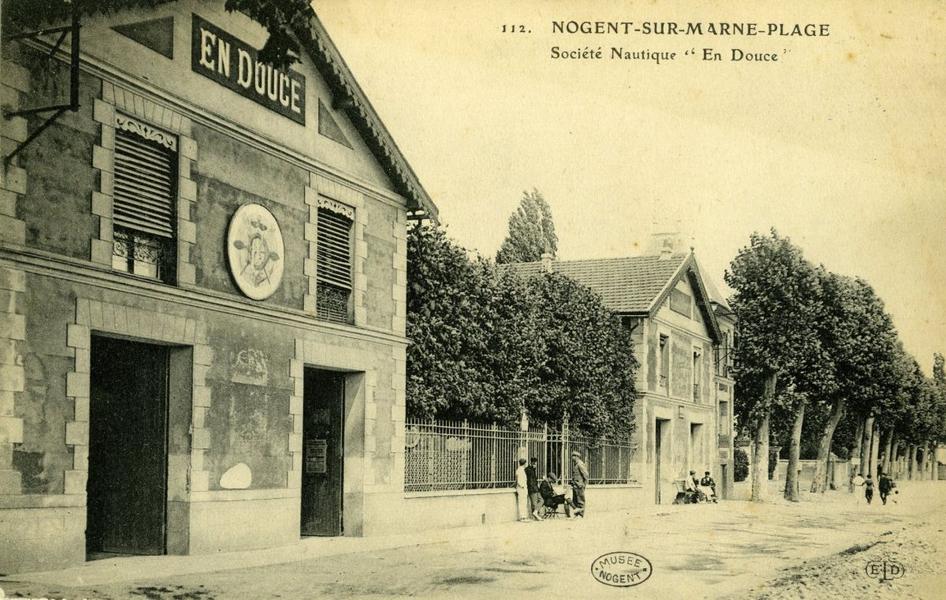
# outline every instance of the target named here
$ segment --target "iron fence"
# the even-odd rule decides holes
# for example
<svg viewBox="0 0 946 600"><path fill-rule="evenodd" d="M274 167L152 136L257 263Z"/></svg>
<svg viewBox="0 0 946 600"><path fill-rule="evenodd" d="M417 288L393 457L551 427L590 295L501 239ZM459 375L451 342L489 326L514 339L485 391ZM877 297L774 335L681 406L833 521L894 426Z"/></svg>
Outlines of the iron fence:
<svg viewBox="0 0 946 600"><path fill-rule="evenodd" d="M570 453L577 450L588 467L590 485L624 483L632 481L630 464L632 451L630 441L604 439L590 439L568 432L567 427L560 432L546 427L532 428L526 431L489 424L472 423L465 421L433 421L409 420L405 427L405 491L465 490L514 487L518 457L537 458L537 471L540 477L552 472L562 482L572 479Z"/></svg>

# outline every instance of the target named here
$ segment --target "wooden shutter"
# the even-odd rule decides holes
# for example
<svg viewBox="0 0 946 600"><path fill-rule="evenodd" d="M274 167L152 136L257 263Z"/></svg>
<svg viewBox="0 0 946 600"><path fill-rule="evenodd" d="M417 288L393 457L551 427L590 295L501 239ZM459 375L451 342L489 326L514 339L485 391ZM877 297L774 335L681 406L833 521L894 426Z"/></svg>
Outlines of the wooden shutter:
<svg viewBox="0 0 946 600"><path fill-rule="evenodd" d="M175 201L176 195L177 157L175 149L168 146L166 135L162 134L163 143L149 139L133 131L116 128L113 203L114 224L168 238L173 238L175 230Z"/></svg>
<svg viewBox="0 0 946 600"><path fill-rule="evenodd" d="M342 288L350 290L352 285L351 281L352 277L351 238L352 220L343 215L325 208L318 208L317 272L319 280Z"/></svg>

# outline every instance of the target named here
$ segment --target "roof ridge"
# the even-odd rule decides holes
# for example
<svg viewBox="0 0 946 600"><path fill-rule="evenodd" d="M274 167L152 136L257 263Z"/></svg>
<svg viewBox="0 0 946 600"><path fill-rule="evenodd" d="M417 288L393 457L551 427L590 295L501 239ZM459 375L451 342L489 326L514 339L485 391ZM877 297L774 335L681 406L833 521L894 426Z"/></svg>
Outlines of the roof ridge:
<svg viewBox="0 0 946 600"><path fill-rule="evenodd" d="M644 255L613 257L589 258L561 260L563 259L553 259L552 264L563 264L583 262L596 262L615 261L645 259L660 259L662 255L648 254ZM542 264L543 261L538 260L536 261L519 261L508 263L503 263L499 266ZM673 253L670 258L675 258L684 259L688 257L690 253Z"/></svg>

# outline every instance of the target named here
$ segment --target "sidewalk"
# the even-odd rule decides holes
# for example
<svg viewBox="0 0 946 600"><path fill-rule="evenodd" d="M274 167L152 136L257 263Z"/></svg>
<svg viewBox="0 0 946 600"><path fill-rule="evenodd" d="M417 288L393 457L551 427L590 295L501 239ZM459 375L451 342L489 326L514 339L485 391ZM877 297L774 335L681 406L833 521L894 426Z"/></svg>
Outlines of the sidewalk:
<svg viewBox="0 0 946 600"><path fill-rule="evenodd" d="M424 531L406 534L368 537L305 537L293 544L274 548L196 555L133 556L108 558L87 562L81 565L60 570L21 573L3 577L7 581L42 584L52 586L72 587L115 584L144 580L157 580L197 574L284 564L321 558L435 544L466 542L519 536L524 528L553 527L570 521L558 520L546 522L509 522L467 527ZM633 517L641 517L685 508L681 506L646 506L634 510ZM628 511L615 511L610 513L594 513L588 518L593 521L622 519L628 515Z"/></svg>

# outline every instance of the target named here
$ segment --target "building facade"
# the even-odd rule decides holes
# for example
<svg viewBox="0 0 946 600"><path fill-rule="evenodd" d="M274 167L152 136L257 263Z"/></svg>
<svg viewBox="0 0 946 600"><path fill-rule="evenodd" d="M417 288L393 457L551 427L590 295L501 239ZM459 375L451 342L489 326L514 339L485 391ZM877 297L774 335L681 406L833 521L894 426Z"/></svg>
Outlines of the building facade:
<svg viewBox="0 0 946 600"><path fill-rule="evenodd" d="M658 504L673 502L679 485L691 469L700 477L708 470L717 482L717 492L725 498L732 490L732 416L733 386L724 357L731 346L734 323L731 312L718 319L715 307L725 303L711 300L694 254L675 254L671 243L661 252L651 255L625 258L519 263L509 267L525 275L553 271L567 276L597 292L610 310L625 321L639 365L636 382L638 397L634 410L632 475L643 487L647 499Z"/></svg>
<svg viewBox="0 0 946 600"><path fill-rule="evenodd" d="M79 563L100 554L191 554L284 545L307 535L369 535L398 529L396 503L403 500L406 319L406 223L410 212L436 216L435 208L317 20L303 42L301 61L282 71L255 60L267 32L241 13L226 13L221 2L183 1L83 18L79 56L79 110L65 113L20 150L44 119L28 113L3 120L3 157L19 151L3 168L0 246L0 573L44 569ZM46 64L47 43L25 40L3 44L2 102L8 112L50 105L70 84L68 42Z"/></svg>
<svg viewBox="0 0 946 600"><path fill-rule="evenodd" d="M736 339L736 320L735 315L724 298L709 279L706 286L713 311L716 316L721 338L720 343L716 345L714 361L715 368L714 381L718 420L717 431L720 468L718 480L722 488L723 497L728 498L732 496L734 480L735 424L734 412L735 404L735 383L732 372Z"/></svg>

